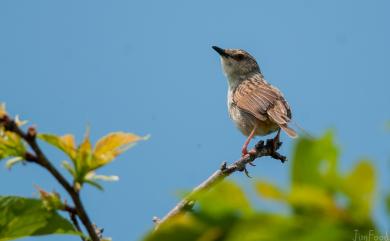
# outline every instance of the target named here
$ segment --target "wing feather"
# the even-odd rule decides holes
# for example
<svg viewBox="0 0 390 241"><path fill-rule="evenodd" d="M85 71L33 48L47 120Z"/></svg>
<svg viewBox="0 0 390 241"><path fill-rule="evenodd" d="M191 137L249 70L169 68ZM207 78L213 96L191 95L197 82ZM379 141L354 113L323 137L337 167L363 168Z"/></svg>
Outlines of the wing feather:
<svg viewBox="0 0 390 241"><path fill-rule="evenodd" d="M279 90L269 84L259 75L256 75L243 81L234 92L233 101L238 107L251 114L260 120L264 121L269 119L277 124L290 135L293 136L295 132L286 126L290 122L291 116L291 111L288 104Z"/></svg>

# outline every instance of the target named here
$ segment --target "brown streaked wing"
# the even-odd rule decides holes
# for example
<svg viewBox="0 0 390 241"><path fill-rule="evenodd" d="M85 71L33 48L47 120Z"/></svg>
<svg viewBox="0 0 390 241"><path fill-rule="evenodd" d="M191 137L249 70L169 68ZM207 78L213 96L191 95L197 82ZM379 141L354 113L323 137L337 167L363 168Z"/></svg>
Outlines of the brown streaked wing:
<svg viewBox="0 0 390 241"><path fill-rule="evenodd" d="M289 107L279 90L273 87L267 83L262 79L257 76L244 81L239 85L234 93L233 101L238 107L251 114L260 120L266 120L269 118L276 122L277 124L282 125L287 124L290 120L291 116L291 112Z"/></svg>

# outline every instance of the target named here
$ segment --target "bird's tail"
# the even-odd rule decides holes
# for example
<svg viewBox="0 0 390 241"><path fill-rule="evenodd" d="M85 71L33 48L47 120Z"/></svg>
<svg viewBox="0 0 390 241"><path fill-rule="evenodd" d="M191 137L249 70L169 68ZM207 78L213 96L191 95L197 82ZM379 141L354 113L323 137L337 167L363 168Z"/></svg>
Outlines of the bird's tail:
<svg viewBox="0 0 390 241"><path fill-rule="evenodd" d="M294 130L286 125L282 125L280 126L282 130L286 132L288 136L290 136L292 138L297 138L298 136L298 135L295 130Z"/></svg>
<svg viewBox="0 0 390 241"><path fill-rule="evenodd" d="M290 120L290 123L293 125L303 133L303 134L311 139L314 139L315 138L314 135L313 135L308 131L302 127L296 122L292 120Z"/></svg>

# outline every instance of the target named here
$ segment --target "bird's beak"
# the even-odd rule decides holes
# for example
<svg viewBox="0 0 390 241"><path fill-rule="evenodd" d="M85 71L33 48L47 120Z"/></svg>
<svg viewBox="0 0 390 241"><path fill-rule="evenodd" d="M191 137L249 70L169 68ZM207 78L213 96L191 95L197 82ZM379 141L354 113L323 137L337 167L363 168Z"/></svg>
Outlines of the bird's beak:
<svg viewBox="0 0 390 241"><path fill-rule="evenodd" d="M216 52L220 54L220 56L224 57L228 57L229 56L224 49L221 48L216 46L212 46L212 47Z"/></svg>

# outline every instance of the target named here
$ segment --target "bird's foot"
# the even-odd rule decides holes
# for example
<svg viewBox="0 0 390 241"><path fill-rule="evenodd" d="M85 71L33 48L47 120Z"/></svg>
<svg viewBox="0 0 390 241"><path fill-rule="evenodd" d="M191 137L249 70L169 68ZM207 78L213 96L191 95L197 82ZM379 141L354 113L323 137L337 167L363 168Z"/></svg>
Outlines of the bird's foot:
<svg viewBox="0 0 390 241"><path fill-rule="evenodd" d="M283 163L288 160L287 159L286 157L278 153L277 150L281 147L282 143L279 138L278 134L276 137L272 139L268 139L266 142L262 141L260 141L256 144L254 148L249 151L248 151L246 146L243 147L242 152L242 158L253 158L253 156L257 155L258 152L262 153L262 150L267 152L269 156L273 157L275 159L279 160ZM251 178L245 164L240 166L238 169L239 171L244 172L247 177ZM246 163L252 166L257 166L251 162Z"/></svg>
<svg viewBox="0 0 390 241"><path fill-rule="evenodd" d="M278 153L277 150L281 147L282 143L283 142L280 142L279 138L275 138L273 139L268 139L266 143L266 147L270 148L271 152L271 154L270 156L281 161L283 164L286 160L287 162L287 158L284 156Z"/></svg>
<svg viewBox="0 0 390 241"><path fill-rule="evenodd" d="M245 150L243 147L242 152L242 157L244 157L249 154L250 155L255 155L256 154L256 150L253 149L249 151L245 148Z"/></svg>
<svg viewBox="0 0 390 241"><path fill-rule="evenodd" d="M238 170L245 173L245 175L249 178L251 178L251 176L250 176L248 171L245 165L245 164L241 166L240 166Z"/></svg>
<svg viewBox="0 0 390 241"><path fill-rule="evenodd" d="M256 151L257 150L253 149L249 151L245 148L243 148L242 151L242 158L248 157L252 155L256 155ZM244 172L247 177L250 178L251 178L247 169L246 166L243 166L240 171ZM251 166L257 166L251 162L246 163L249 164Z"/></svg>
<svg viewBox="0 0 390 241"><path fill-rule="evenodd" d="M280 147L282 143L280 141L280 129L279 129L276 135L272 140L273 145L274 149L274 152L276 152L279 147Z"/></svg>
<svg viewBox="0 0 390 241"><path fill-rule="evenodd" d="M272 140L272 147L274 152L275 152L279 149L282 144L282 141L281 143L279 138L270 139Z"/></svg>
<svg viewBox="0 0 390 241"><path fill-rule="evenodd" d="M245 167L243 171L244 171L245 175L249 178L253 178L249 175L249 173L246 167Z"/></svg>

